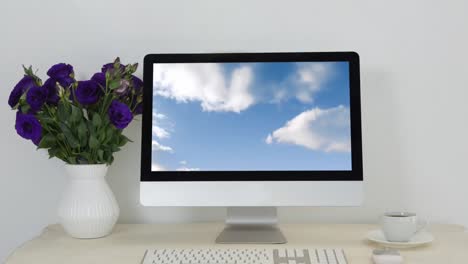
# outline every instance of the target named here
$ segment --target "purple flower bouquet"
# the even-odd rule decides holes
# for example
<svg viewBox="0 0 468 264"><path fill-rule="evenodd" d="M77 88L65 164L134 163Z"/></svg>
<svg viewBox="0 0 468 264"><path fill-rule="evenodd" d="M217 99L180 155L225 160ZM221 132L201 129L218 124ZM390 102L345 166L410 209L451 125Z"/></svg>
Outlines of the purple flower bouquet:
<svg viewBox="0 0 468 264"><path fill-rule="evenodd" d="M31 141L40 149L47 149L50 157L56 157L69 164L106 164L110 165L113 161L113 153L118 151L130 140L122 134L122 130L127 127L134 117L142 113L143 91L143 81L134 75L138 64L122 65L118 57L114 62L103 66L101 72L95 73L90 80L80 81L75 80L73 66L64 63L60 63L53 66L47 71L48 79L44 82L33 72L32 67L24 68L25 72L24 76L13 89L7 102L13 110L17 111L15 129L20 136Z"/></svg>

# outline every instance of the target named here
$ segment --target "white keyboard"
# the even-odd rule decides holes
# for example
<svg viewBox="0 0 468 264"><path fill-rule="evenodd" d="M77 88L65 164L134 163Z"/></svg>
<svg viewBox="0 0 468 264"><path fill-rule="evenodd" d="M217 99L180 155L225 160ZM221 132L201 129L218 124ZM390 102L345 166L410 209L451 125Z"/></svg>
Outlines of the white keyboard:
<svg viewBox="0 0 468 264"><path fill-rule="evenodd" d="M348 264L343 249L322 249L284 248L280 249L264 248L249 249L233 248L202 248L198 249L194 248L177 249L173 248L163 248L159 249L148 249L145 253L142 264Z"/></svg>

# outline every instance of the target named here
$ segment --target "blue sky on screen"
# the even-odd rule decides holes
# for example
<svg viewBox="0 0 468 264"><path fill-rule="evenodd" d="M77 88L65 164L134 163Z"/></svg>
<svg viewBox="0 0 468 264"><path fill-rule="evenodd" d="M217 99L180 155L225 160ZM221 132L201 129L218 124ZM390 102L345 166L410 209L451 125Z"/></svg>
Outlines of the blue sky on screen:
<svg viewBox="0 0 468 264"><path fill-rule="evenodd" d="M349 67L347 62L287 62L285 63L200 63L178 64L154 64L153 85L153 126L152 149L152 170L300 170L351 170L349 95Z"/></svg>

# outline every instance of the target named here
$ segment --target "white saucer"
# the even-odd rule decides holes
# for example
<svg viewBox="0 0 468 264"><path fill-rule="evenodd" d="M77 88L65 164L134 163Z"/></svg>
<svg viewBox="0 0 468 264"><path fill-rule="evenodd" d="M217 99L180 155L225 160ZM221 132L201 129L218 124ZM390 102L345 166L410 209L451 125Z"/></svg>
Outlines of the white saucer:
<svg viewBox="0 0 468 264"><path fill-rule="evenodd" d="M371 230L366 236L368 240L381 244L387 247L398 248L408 248L415 247L423 245L430 243L434 240L434 237L429 232L425 231L424 230L419 232L413 236L410 241L406 242L391 242L386 240L382 230Z"/></svg>

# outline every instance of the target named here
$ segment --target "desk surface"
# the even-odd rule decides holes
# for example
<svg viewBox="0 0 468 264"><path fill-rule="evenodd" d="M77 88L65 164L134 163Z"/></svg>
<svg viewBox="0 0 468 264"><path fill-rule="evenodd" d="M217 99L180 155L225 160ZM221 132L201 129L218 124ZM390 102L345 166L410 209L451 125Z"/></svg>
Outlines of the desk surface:
<svg viewBox="0 0 468 264"><path fill-rule="evenodd" d="M16 250L7 260L6 264L30 263L43 264L41 263L53 264L58 263L77 264L87 263L140 264L145 248L168 247L249 247L249 245L214 245L214 240L223 227L222 223L201 223L199 224L169 224L147 225L117 225L114 231L110 236L99 239L84 240L74 239L66 235L59 225L48 226L40 236L26 243ZM281 227L289 242L286 246L331 247L344 248L349 264L360 263L371 263L370 256L372 249L380 246L364 240L365 233L377 227L373 225L352 224L346 225L314 224L282 224ZM445 263L468 263L468 234L463 227L454 225L434 225L429 228L436 240L431 245L410 249L401 250L405 263L418 264ZM260 245L257 247L280 247L282 246Z"/></svg>

